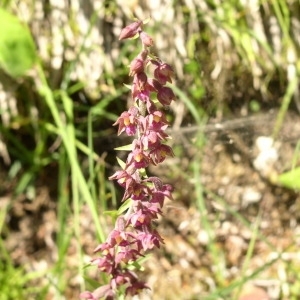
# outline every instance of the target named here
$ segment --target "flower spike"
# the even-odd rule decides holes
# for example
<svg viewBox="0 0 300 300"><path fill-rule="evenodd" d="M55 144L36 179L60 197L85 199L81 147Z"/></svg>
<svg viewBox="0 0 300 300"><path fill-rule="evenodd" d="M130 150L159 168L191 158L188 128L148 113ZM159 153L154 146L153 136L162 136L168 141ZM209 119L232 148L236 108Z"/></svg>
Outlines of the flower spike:
<svg viewBox="0 0 300 300"><path fill-rule="evenodd" d="M122 290L125 297L137 295L140 291L149 287L146 283L140 280L132 270L132 266L138 264L138 259L144 256L145 252L155 247L159 248L165 242L155 228L154 222L161 214L165 199L173 199L172 194L173 189L171 185L165 184L157 177L147 177L145 169L150 165L158 165L168 157L174 156L172 148L164 143L170 138L166 131L169 125L166 116L160 109L170 105L175 99L175 95L170 87L165 86L167 82L171 83L174 72L171 66L163 62L150 53L149 49L154 43L152 37L142 30L142 25L147 22L137 21L123 28L118 40L128 39L139 35L143 50L131 61L129 75L133 77L133 82L131 86L132 100L132 106L121 114L113 125L118 125L118 135L125 133L128 136L134 136L131 150L124 164L123 170L116 171L109 179L114 180L125 190L122 200L126 204L125 215L119 215L116 220L116 224L104 243L97 246L94 252L100 256L92 260L92 264L96 265L100 271L107 274L109 278L109 283L102 286L92 292L83 292L80 298L96 300L101 297L107 300L115 299ZM151 72L148 68L151 63L154 67Z"/></svg>

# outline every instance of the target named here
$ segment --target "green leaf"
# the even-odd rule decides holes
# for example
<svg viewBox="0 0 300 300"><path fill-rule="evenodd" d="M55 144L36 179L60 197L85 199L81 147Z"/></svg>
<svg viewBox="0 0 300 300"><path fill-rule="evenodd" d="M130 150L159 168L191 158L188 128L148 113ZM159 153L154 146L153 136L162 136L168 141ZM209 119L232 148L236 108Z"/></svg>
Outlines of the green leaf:
<svg viewBox="0 0 300 300"><path fill-rule="evenodd" d="M298 167L296 168L291 170L291 171L284 173L279 176L278 181L285 187L292 189L300 190L300 167Z"/></svg>
<svg viewBox="0 0 300 300"><path fill-rule="evenodd" d="M128 209L132 206L132 199L128 198L130 199L128 199L119 207L118 211L118 215L121 215L122 214Z"/></svg>
<svg viewBox="0 0 300 300"><path fill-rule="evenodd" d="M104 211L103 214L106 215L107 215L113 218L117 218L119 214L118 215L118 211L114 210L110 210L112 211Z"/></svg>
<svg viewBox="0 0 300 300"><path fill-rule="evenodd" d="M124 171L126 164L126 163L122 161L119 157L116 157L119 164Z"/></svg>
<svg viewBox="0 0 300 300"><path fill-rule="evenodd" d="M133 148L132 144L127 144L129 145L125 145L120 147L114 148L114 150L125 151L132 151L133 149Z"/></svg>
<svg viewBox="0 0 300 300"><path fill-rule="evenodd" d="M130 85L123 83L124 86L130 90L131 90L131 85Z"/></svg>
<svg viewBox="0 0 300 300"><path fill-rule="evenodd" d="M37 59L36 48L30 32L26 24L22 24L17 17L0 8L0 65L6 73L15 78L20 77L25 75L28 70L32 68Z"/></svg>
<svg viewBox="0 0 300 300"><path fill-rule="evenodd" d="M148 23L151 19L151 17L147 17L149 18L146 18L143 22L144 25Z"/></svg>
<svg viewBox="0 0 300 300"><path fill-rule="evenodd" d="M144 267L141 266L138 262L134 261L133 261L131 262L127 265L127 268L130 270L135 270L144 271Z"/></svg>

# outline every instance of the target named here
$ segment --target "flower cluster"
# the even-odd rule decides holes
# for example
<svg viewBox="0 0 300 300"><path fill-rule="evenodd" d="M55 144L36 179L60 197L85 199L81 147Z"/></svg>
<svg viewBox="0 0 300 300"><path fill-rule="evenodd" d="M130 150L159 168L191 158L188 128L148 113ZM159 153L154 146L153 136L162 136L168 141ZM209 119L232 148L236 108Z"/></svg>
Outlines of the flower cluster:
<svg viewBox="0 0 300 300"><path fill-rule="evenodd" d="M129 136L135 136L132 145L132 150L128 155L124 169L116 172L108 179L115 180L125 189L122 201L130 199L131 205L126 214L117 218L115 228L109 235L106 241L98 246L95 251L101 254L91 262L97 265L100 271L107 273L110 277L110 282L92 292L85 292L81 294L81 298L90 299L97 299L102 297L106 299L116 299L118 289L123 285L126 295L137 295L143 288L148 288L147 284L139 280L136 274L128 269L129 265L143 257L146 251L155 247L159 248L163 240L153 226L153 221L157 219L160 214L166 197L172 200L172 186L163 183L158 177L147 177L145 170L150 164L156 165L164 161L167 156L173 156L172 148L164 143L169 137L166 131L169 124L164 113L158 108L168 106L175 98L172 89L166 86L166 82L172 82L173 71L172 67L150 54L149 49L153 44L153 39L142 30L143 21L136 21L122 30L119 39L121 40L135 37L139 37L142 43L142 51L131 61L129 74L133 79L131 89L133 106L121 114L114 125L118 125L118 134L125 133Z"/></svg>

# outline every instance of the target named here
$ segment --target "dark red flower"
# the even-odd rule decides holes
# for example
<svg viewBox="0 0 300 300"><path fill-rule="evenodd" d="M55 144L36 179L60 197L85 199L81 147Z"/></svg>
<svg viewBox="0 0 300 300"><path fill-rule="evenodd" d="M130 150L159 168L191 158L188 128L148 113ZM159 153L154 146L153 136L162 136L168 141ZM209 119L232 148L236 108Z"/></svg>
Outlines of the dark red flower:
<svg viewBox="0 0 300 300"><path fill-rule="evenodd" d="M173 157L174 155L172 148L170 146L163 144L162 144L158 147L157 147L151 151L149 155L150 155L152 163L155 165L156 165L164 161L167 156Z"/></svg>
<svg viewBox="0 0 300 300"><path fill-rule="evenodd" d="M148 84L148 89L152 92L156 92L160 90L163 87L156 79L150 78L149 77L147 82Z"/></svg>
<svg viewBox="0 0 300 300"><path fill-rule="evenodd" d="M172 68L169 64L163 63L159 64L158 65L154 71L154 76L160 83L164 85L168 82L172 83L172 79L171 78L174 74L174 72Z"/></svg>
<svg viewBox="0 0 300 300"><path fill-rule="evenodd" d="M162 88L158 90L157 97L158 100L162 105L167 106L171 104L172 100L175 100L176 97L171 88L167 87L162 87Z"/></svg>

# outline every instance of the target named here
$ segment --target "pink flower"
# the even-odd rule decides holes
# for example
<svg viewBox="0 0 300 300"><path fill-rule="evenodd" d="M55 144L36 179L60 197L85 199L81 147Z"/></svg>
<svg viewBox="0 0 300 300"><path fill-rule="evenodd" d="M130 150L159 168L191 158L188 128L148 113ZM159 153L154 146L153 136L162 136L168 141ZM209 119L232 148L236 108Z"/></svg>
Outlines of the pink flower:
<svg viewBox="0 0 300 300"><path fill-rule="evenodd" d="M126 246L130 244L127 239L127 235L125 231L121 231L114 229L109 235L107 239L107 243L111 246L109 247L114 247L115 245Z"/></svg>
<svg viewBox="0 0 300 300"><path fill-rule="evenodd" d="M118 125L119 123L118 135L125 131L128 136L132 136L135 135L136 131L136 127L138 122L137 118L138 114L138 110L136 107L132 107L128 110L130 111L123 112L121 115L113 125Z"/></svg>
<svg viewBox="0 0 300 300"><path fill-rule="evenodd" d="M129 184L133 181L134 181L133 177L130 174L123 170L118 170L120 171L117 171L111 176L108 178L111 180L117 179L117 181L121 186L126 187L126 183L127 185Z"/></svg>
<svg viewBox="0 0 300 300"><path fill-rule="evenodd" d="M139 99L144 102L146 102L150 100L150 91L147 85L147 76L144 72L140 72L135 75L134 78L131 90L133 100Z"/></svg>
<svg viewBox="0 0 300 300"><path fill-rule="evenodd" d="M167 184L168 185L162 185L159 189L157 188L152 189L151 194L152 196L150 200L151 203L155 203L159 204L162 209L164 202L164 201L166 197L172 200L173 200L172 193L173 189L172 186Z"/></svg>
<svg viewBox="0 0 300 300"><path fill-rule="evenodd" d="M150 91L146 89L142 90L139 89L137 85L138 84L133 83L132 88L132 98L135 100L139 99L145 103L147 103L150 99Z"/></svg>
<svg viewBox="0 0 300 300"><path fill-rule="evenodd" d="M100 257L96 258L91 261L93 265L97 265L98 269L102 272L105 272L109 274L113 272L114 266L114 258L109 255L105 255L104 257Z"/></svg>
<svg viewBox="0 0 300 300"><path fill-rule="evenodd" d="M127 249L123 251L120 251L116 256L116 263L121 263L119 262L127 263L132 261L136 261L138 257L143 256L140 252L134 249Z"/></svg>
<svg viewBox="0 0 300 300"><path fill-rule="evenodd" d="M147 131L141 138L142 143L145 151L146 150L153 148L154 148L160 144L160 138L157 132L153 131Z"/></svg>
<svg viewBox="0 0 300 300"><path fill-rule="evenodd" d="M126 188L122 201L126 200L126 199L130 198L133 200L141 200L143 199L149 194L150 190L146 185L136 182L132 182L132 184Z"/></svg>
<svg viewBox="0 0 300 300"><path fill-rule="evenodd" d="M155 246L158 248L160 248L160 243L163 243L163 240L156 230L153 230L153 232L147 232L149 233L144 232L140 232L137 237L140 243L139 245L139 249L143 249L145 251L149 249L151 249Z"/></svg>
<svg viewBox="0 0 300 300"><path fill-rule="evenodd" d="M132 166L137 169L145 168L147 167L149 163L149 159L147 153L139 149L134 149L128 156L126 163L126 168Z"/></svg>
<svg viewBox="0 0 300 300"><path fill-rule="evenodd" d="M80 294L80 298L82 298L92 300L97 300L104 297L105 300L112 300L115 298L115 294L110 285L109 284L100 287L93 291L93 293L86 291Z"/></svg>
<svg viewBox="0 0 300 300"><path fill-rule="evenodd" d="M147 212L143 212L142 210L139 210L131 216L129 220L130 224L132 224L133 227L137 227L143 225L149 225L151 223L152 219L151 215L147 214Z"/></svg>
<svg viewBox="0 0 300 300"><path fill-rule="evenodd" d="M155 111L147 116L146 119L148 124L148 128L151 130L159 131L161 130L165 131L167 128L169 124L163 112L159 111Z"/></svg>
<svg viewBox="0 0 300 300"><path fill-rule="evenodd" d="M135 136L132 142L132 149L127 157L124 170L119 170L109 177L110 180L117 180L118 184L125 189L122 201L129 200L123 209L126 213L117 217L114 229L110 233L105 242L97 246L94 252L100 255L91 261L92 264L97 265L98 269L108 275L109 283L91 292L83 292L80 297L86 299L95 300L101 298L112 300L120 293L123 297L137 295L143 288L149 288L144 282L140 281L135 273L129 270L129 264L134 265L144 252L155 247L159 248L163 240L157 231L153 229L153 223L162 213L161 209L166 197L172 200L172 186L163 183L158 177L147 177L145 168L150 164L155 165L159 164L168 156L174 155L171 147L163 144L169 137L166 131L169 124L164 113L158 110L156 98L160 102L159 106L167 106L175 99L175 95L171 89L165 86L167 82L170 82L174 72L171 66L162 62L158 59L152 59L154 55L149 55L148 47L153 46L153 39L142 30L143 21L137 21L122 29L119 40L131 38L138 34L142 43L142 51L131 61L129 75L134 77L131 89L132 97L132 106L126 111L121 114L114 124L118 126L118 135L124 132L129 136ZM146 70L150 62L154 65L154 69Z"/></svg>
<svg viewBox="0 0 300 300"><path fill-rule="evenodd" d="M164 161L167 156L173 157L174 155L172 148L170 146L163 144L162 144L158 147L157 147L151 151L149 155L150 155L152 163L155 165L156 165Z"/></svg>

